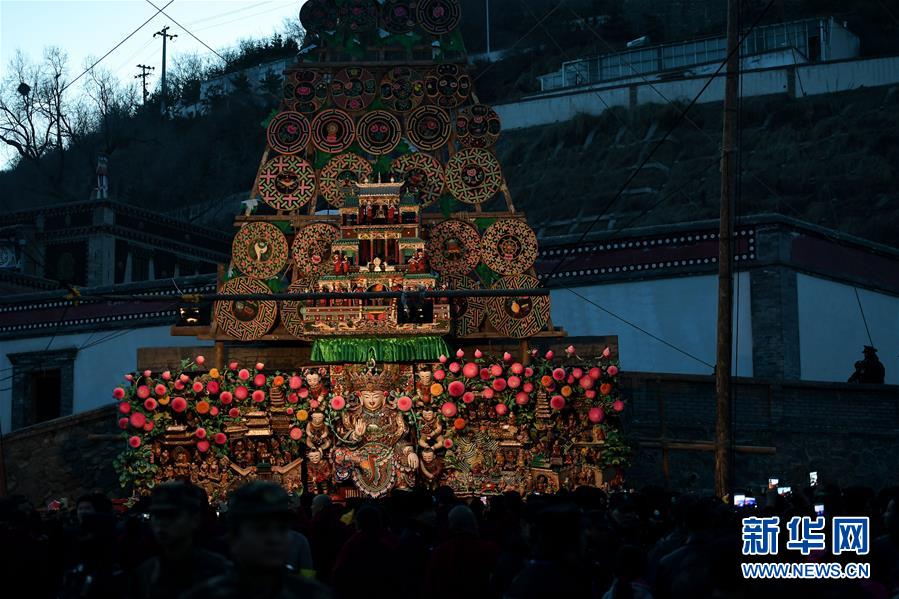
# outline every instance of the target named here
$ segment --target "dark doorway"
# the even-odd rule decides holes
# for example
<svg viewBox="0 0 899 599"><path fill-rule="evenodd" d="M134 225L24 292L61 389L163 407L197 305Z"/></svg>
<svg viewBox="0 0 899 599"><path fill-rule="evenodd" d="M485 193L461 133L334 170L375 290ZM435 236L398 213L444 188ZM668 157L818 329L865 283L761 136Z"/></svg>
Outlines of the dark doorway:
<svg viewBox="0 0 899 599"><path fill-rule="evenodd" d="M48 369L31 372L31 406L33 417L31 425L61 417L61 369Z"/></svg>

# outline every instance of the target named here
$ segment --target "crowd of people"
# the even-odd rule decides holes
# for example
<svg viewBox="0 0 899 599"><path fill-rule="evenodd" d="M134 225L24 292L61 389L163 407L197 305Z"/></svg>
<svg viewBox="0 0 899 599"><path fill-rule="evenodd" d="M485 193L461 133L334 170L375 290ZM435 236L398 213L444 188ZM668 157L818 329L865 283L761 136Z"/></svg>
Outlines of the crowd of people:
<svg viewBox="0 0 899 599"><path fill-rule="evenodd" d="M131 508L120 512L102 492L79 497L73 510L36 511L21 497L0 498L0 569L10 597L242 598L447 597L592 597L606 599L780 597L899 598L899 490L812 487L785 497L773 491L755 507L736 509L717 499L672 493L658 488L608 494L591 486L552 495L521 496L515 493L461 499L445 486L434 492L399 492L379 501L336 502L326 495L290 496L276 484L256 480L233 492L228 501L210 506L203 491L186 481L164 483ZM823 581L746 581L741 574L741 518L751 515L779 515L783 524L793 515L814 515L814 504L825 502L829 514L871 517L871 550L868 556L803 555L782 551L770 561L865 561L871 563L871 577L863 580Z"/></svg>

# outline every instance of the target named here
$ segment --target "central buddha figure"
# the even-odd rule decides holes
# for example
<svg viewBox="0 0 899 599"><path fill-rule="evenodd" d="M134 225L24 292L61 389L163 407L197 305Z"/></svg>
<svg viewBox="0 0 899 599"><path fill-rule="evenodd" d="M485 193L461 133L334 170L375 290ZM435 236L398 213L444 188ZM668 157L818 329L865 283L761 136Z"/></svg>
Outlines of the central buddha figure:
<svg viewBox="0 0 899 599"><path fill-rule="evenodd" d="M340 434L346 446L335 452L335 461L339 467L347 468L352 466L352 478L358 489L370 497L380 497L393 488L407 488L413 486L419 461L402 412L387 401L388 391L394 388L397 379L396 372L388 366L379 370L372 359L366 367L347 367L348 380L347 385L353 396L340 421Z"/></svg>

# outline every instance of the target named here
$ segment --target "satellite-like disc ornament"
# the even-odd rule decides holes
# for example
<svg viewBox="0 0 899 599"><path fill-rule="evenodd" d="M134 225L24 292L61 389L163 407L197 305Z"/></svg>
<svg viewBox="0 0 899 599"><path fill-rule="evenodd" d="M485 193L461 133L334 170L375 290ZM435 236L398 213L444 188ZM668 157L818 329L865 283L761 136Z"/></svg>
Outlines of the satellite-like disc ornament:
<svg viewBox="0 0 899 599"><path fill-rule="evenodd" d="M442 165L437 159L425 153L416 152L403 155L395 159L392 164L392 170L401 174L404 181L405 190L416 194L422 206L427 206L438 200L443 191L445 184L445 178Z"/></svg>
<svg viewBox="0 0 899 599"><path fill-rule="evenodd" d="M215 318L218 328L230 337L244 341L251 341L260 339L269 332L275 323L277 315L277 302L265 300L229 300L215 302ZM226 282L219 293L226 294L271 294L271 290L264 282L246 277L236 277Z"/></svg>
<svg viewBox="0 0 899 599"><path fill-rule="evenodd" d="M379 13L376 3L372 0L345 0L339 10L340 23L348 29L351 34L355 34L370 31L376 28L378 23Z"/></svg>
<svg viewBox="0 0 899 599"><path fill-rule="evenodd" d="M401 139L401 125L398 119L391 113L385 110L375 110L366 113L357 120L356 125L357 140L361 148L367 152L376 155L388 154L396 148Z"/></svg>
<svg viewBox="0 0 899 599"><path fill-rule="evenodd" d="M232 259L235 267L242 273L252 278L261 279L270 279L282 271L287 262L288 256L288 245L285 237L281 230L273 224L262 222L245 223L235 236L232 245Z"/></svg>
<svg viewBox="0 0 899 599"><path fill-rule="evenodd" d="M367 108L375 97L377 90L377 83L374 77L367 69L360 67L346 67L335 74L331 83L331 98L336 106L351 112L358 112Z"/></svg>
<svg viewBox="0 0 899 599"><path fill-rule="evenodd" d="M315 147L324 152L332 154L343 152L351 146L355 138L355 130L352 118L344 110L334 109L326 109L319 112L312 121L312 140Z"/></svg>
<svg viewBox="0 0 899 599"><path fill-rule="evenodd" d="M292 335L296 337L303 337L305 332L304 327L302 309L310 302L302 300L285 300L281 302L280 311L280 317L285 329ZM308 292L310 288L309 284L305 281L293 281L287 289L287 293L299 293Z"/></svg>
<svg viewBox="0 0 899 599"><path fill-rule="evenodd" d="M305 160L297 156L278 156L264 163L259 175L258 182L259 195L264 202L276 210L291 211L303 206L315 197L315 172L312 166Z"/></svg>
<svg viewBox="0 0 899 599"><path fill-rule="evenodd" d="M396 112L405 113L417 107L424 100L425 92L424 81L420 73L406 66L397 66L388 70L382 78L380 89L381 99L387 108Z"/></svg>
<svg viewBox="0 0 899 599"><path fill-rule="evenodd" d="M500 118L490 106L479 104L464 107L459 110L456 120L456 136L463 147L483 148L493 146L499 138L501 130Z"/></svg>
<svg viewBox="0 0 899 599"><path fill-rule="evenodd" d="M449 33L458 27L461 17L461 8L458 0L419 0L416 6L416 19L423 30L434 35L443 35Z"/></svg>
<svg viewBox="0 0 899 599"><path fill-rule="evenodd" d="M472 82L464 67L457 64L441 64L429 72L425 79L425 91L432 103L445 108L454 108L460 106L469 99L472 89Z"/></svg>
<svg viewBox="0 0 899 599"><path fill-rule="evenodd" d="M284 96L285 102L290 109L305 114L311 114L322 108L328 100L329 85L328 78L321 71L314 69L303 69L286 74L284 86Z"/></svg>
<svg viewBox="0 0 899 599"><path fill-rule="evenodd" d="M475 269L481 258L480 253L481 239L476 228L466 221L452 219L443 221L431 228L427 248L427 252L432 268L442 275L452 274L459 275L466 275Z"/></svg>
<svg viewBox="0 0 899 599"><path fill-rule="evenodd" d="M538 249L537 239L534 232L525 221L521 219L508 218L497 220L487 229L482 239L482 258L485 264L494 271L504 275L517 275L523 273L532 267L537 257Z"/></svg>
<svg viewBox="0 0 899 599"><path fill-rule="evenodd" d="M267 128L267 140L270 147L281 154L295 154L304 150L309 142L310 134L310 124L304 115L295 111L282 111L272 118Z"/></svg>
<svg viewBox="0 0 899 599"><path fill-rule="evenodd" d="M421 150L435 150L444 146L449 140L451 132L450 116L446 111L436 106L424 105L416 109L407 117L406 126L406 133L409 140L415 147Z"/></svg>
<svg viewBox="0 0 899 599"><path fill-rule="evenodd" d="M486 297L454 297L449 299L450 311L453 334L458 337L464 336L478 331L486 312ZM462 275L451 274L441 276L441 282L446 284L449 289L456 290L472 290L481 288L480 283L475 279Z"/></svg>
<svg viewBox="0 0 899 599"><path fill-rule="evenodd" d="M548 296L513 296L509 297L495 297L487 298L487 313L490 324L500 333L511 338L521 338L533 336L539 332L548 324L550 315L550 302ZM535 288L539 286L538 279L529 275L516 275L504 277L495 282L492 288L501 289Z"/></svg>
<svg viewBox="0 0 899 599"><path fill-rule="evenodd" d="M305 30L316 34L328 31L333 31L337 28L338 22L338 9L334 0L307 0L302 6L300 12L300 20Z"/></svg>
<svg viewBox="0 0 899 599"><path fill-rule="evenodd" d="M291 253L296 267L301 276L306 280L325 274L331 270L331 244L339 237L339 228L326 223L313 223L300 229L295 236L291 249Z"/></svg>
<svg viewBox="0 0 899 599"><path fill-rule="evenodd" d="M466 148L453 155L446 165L446 180L449 191L461 202L472 204L480 204L492 198L502 188L502 177L500 165L496 158L489 150L477 148Z"/></svg>
<svg viewBox="0 0 899 599"><path fill-rule="evenodd" d="M369 178L372 172L372 166L368 161L353 153L345 153L332 157L321 171L319 185L321 194L330 205L339 208L344 204L344 192L346 187L352 186Z"/></svg>
<svg viewBox="0 0 899 599"><path fill-rule="evenodd" d="M384 29L392 33L399 34L403 34L412 31L415 27L415 23L413 11L413 4L408 0L386 0L381 8L381 17Z"/></svg>

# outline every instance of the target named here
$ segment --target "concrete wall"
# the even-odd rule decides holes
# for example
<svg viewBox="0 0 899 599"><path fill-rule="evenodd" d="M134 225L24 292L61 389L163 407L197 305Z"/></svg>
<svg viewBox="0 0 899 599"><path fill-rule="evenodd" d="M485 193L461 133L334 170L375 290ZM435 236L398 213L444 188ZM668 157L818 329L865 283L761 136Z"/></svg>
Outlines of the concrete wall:
<svg viewBox="0 0 899 599"><path fill-rule="evenodd" d="M717 304L717 276L692 276L685 277L577 287L573 290L605 308L710 364L715 364ZM563 327L570 336L587 336L614 333L618 335L621 364L626 371L634 371L695 374L711 374L711 368L669 347L602 311L565 289L553 289L551 293L553 325ZM739 339L734 371L741 376L752 376L752 335L749 274L739 272L735 306L735 339Z"/></svg>
<svg viewBox="0 0 899 599"><path fill-rule="evenodd" d="M708 77L692 77L668 81L641 81L616 87L591 86L532 97L516 102L494 106L506 130L530 127L570 120L579 113L598 115L614 105L624 107L648 103L663 103L667 100L688 102L698 94L707 81ZM742 76L742 96L747 97L791 92L799 96L823 94L899 83L899 57L881 58L781 67L745 72ZM706 103L723 101L724 79L722 72L701 95L698 102Z"/></svg>
<svg viewBox="0 0 899 599"><path fill-rule="evenodd" d="M812 276L797 274L801 379L806 380L845 382L852 373L854 362L862 358L861 351L864 345L869 344L858 303L852 286ZM879 293L859 288L858 293L878 356L885 367L887 384L899 384L899 297Z"/></svg>
<svg viewBox="0 0 899 599"><path fill-rule="evenodd" d="M82 348L77 353L74 366L74 382L73 413L77 414L103 406L112 401L111 391L125 373L135 370L137 362L137 349L144 347L161 347L207 345L191 337L172 337L168 325L129 330L59 335L52 339L48 336L3 341L0 347L0 401L0 423L3 433L9 432L11 427L12 382L12 366L6 354L77 348ZM110 335L108 340L91 347L87 345L101 340Z"/></svg>

